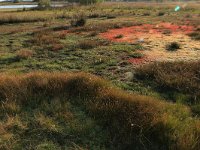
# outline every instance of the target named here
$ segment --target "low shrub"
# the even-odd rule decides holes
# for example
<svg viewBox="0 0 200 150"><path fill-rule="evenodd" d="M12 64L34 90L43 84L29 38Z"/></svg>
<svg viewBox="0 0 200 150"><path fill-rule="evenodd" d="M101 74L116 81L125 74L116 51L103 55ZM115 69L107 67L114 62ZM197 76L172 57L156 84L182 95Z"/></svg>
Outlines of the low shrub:
<svg viewBox="0 0 200 150"><path fill-rule="evenodd" d="M81 27L85 25L86 23L86 18L83 14L80 14L73 16L72 21L71 19L71 23L70 21L72 27Z"/></svg>
<svg viewBox="0 0 200 150"><path fill-rule="evenodd" d="M179 49L180 49L180 44L176 42L170 42L172 43L168 43L166 46L166 50L171 51L175 51Z"/></svg>
<svg viewBox="0 0 200 150"><path fill-rule="evenodd" d="M158 14L156 15L160 16L164 16L165 14L165 12L158 12Z"/></svg>

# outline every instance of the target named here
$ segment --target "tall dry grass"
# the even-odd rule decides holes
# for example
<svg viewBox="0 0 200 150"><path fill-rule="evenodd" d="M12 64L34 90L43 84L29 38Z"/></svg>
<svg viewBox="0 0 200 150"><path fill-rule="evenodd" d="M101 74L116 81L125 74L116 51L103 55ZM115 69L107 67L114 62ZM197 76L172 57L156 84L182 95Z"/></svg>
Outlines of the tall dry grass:
<svg viewBox="0 0 200 150"><path fill-rule="evenodd" d="M43 100L36 97L48 97L48 99L55 97L65 97L75 106L80 107L84 110L91 116L98 121L101 126L108 130L111 137L111 143L119 149L132 149L133 147L136 149L161 149L198 150L200 147L200 121L197 119L192 117L189 108L184 106L168 103L154 98L127 93L110 85L108 82L90 74L80 73L73 74L69 73L56 73L37 72L24 75L0 75L0 93L1 103L9 101L14 101L19 105L27 106L25 105L34 99L30 98L34 96L35 103L39 103Z"/></svg>
<svg viewBox="0 0 200 150"><path fill-rule="evenodd" d="M191 95L195 101L193 102L195 103L199 103L200 91L200 61L196 61L198 62L161 62L143 66L143 67L137 69L136 72L136 77L142 80L151 81L153 81L157 87L168 91L171 90L180 92Z"/></svg>

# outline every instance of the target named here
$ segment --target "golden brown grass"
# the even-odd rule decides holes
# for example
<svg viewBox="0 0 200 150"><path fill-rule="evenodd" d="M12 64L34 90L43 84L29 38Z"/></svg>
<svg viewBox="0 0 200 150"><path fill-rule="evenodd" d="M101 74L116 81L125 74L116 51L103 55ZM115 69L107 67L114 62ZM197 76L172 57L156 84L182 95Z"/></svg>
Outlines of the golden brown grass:
<svg viewBox="0 0 200 150"><path fill-rule="evenodd" d="M189 108L181 105L172 104L150 97L149 97L126 93L112 86L106 81L89 74L81 73L76 73L76 74L36 72L27 74L26 75L8 76L0 75L0 95L2 102L6 102L16 100L16 103L25 106L27 102L30 102L30 98L40 96L52 98L55 97L66 97L74 106L81 107L91 116L98 121L100 125L109 130L112 141L113 144L117 145L122 149L129 149L134 146L137 149L141 149L145 147L149 149L175 149L186 150L190 149L196 150L200 148L200 123L198 119L192 118L191 113ZM37 114L36 117L39 123L45 127L54 130L58 130L54 121L49 118L45 119L41 114ZM18 107L10 105L10 106L14 111ZM20 124L20 121L17 121L19 127L26 127ZM42 100L41 99L36 101L41 104Z"/></svg>
<svg viewBox="0 0 200 150"><path fill-rule="evenodd" d="M173 90L181 92L186 94L190 94L194 99L195 101L193 102L198 103L199 103L199 99L198 98L200 95L200 62L198 61L196 62L161 62L148 65L142 67L137 69L136 74L137 77L141 79L155 82L158 87L163 88L166 90Z"/></svg>
<svg viewBox="0 0 200 150"><path fill-rule="evenodd" d="M51 51L56 51L60 50L64 48L64 46L59 40L64 38L65 37L64 34L56 34L49 30L45 30L43 31L35 32L33 36L33 38L31 42L36 46L40 46L44 48L44 49L53 50Z"/></svg>
<svg viewBox="0 0 200 150"><path fill-rule="evenodd" d="M23 49L18 51L17 50L16 54L19 59L26 59L32 57L33 53L33 51L31 50Z"/></svg>

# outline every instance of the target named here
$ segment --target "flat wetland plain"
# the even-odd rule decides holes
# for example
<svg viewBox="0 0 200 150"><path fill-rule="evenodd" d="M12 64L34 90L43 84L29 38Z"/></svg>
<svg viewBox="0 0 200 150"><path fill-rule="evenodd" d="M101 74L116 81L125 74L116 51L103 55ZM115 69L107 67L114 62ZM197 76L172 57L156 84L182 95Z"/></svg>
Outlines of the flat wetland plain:
<svg viewBox="0 0 200 150"><path fill-rule="evenodd" d="M0 75L0 149L35 149L42 150L46 149L55 150L59 149L80 150L178 150L200 150L200 23L200 3L196 2L184 3L134 3L128 2L120 3L108 2L99 4L87 6L70 5L65 7L40 10L25 9L21 10L12 9L6 10L0 10ZM175 11L176 5L180 6L180 10Z"/></svg>

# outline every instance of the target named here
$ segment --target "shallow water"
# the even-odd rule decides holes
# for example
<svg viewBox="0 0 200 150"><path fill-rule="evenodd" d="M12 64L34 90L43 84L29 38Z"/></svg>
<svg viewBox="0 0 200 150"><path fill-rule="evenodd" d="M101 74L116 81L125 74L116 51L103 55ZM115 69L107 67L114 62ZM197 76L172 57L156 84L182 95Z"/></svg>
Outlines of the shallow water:
<svg viewBox="0 0 200 150"><path fill-rule="evenodd" d="M18 9L23 8L34 8L38 6L39 5L2 5L4 6L0 6L0 9L17 9L20 8Z"/></svg>

